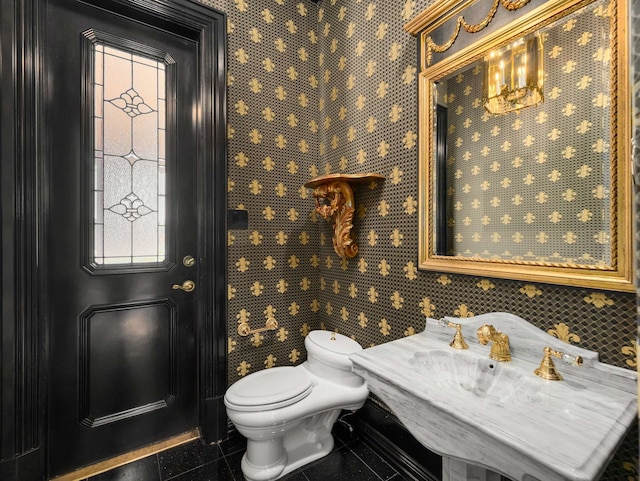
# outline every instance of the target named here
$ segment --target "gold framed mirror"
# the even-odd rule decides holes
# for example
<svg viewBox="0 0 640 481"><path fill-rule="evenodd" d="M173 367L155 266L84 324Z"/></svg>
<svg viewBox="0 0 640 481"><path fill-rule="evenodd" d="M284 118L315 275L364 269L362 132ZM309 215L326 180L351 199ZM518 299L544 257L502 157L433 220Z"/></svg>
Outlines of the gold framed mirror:
<svg viewBox="0 0 640 481"><path fill-rule="evenodd" d="M632 219L630 155L631 123L626 0L530 2L526 0L496 0L487 17L475 26L466 23L464 9L471 5L476 9L489 8L486 2L453 0L420 14L404 28L420 37L421 69L419 76L419 269L621 291L633 291L632 264ZM501 5L513 19L485 35L432 62L434 53L441 54L454 44L463 26L468 33L480 32L493 19ZM438 45L433 31L438 28L453 31L448 41ZM512 12L529 3L525 13Z"/></svg>

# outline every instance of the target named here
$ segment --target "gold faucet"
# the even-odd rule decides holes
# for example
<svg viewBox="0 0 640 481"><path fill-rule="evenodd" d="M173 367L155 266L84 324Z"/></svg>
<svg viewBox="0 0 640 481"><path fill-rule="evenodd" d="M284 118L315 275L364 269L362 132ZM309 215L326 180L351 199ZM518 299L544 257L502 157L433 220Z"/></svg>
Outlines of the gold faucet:
<svg viewBox="0 0 640 481"><path fill-rule="evenodd" d="M463 337L461 329L461 324L451 322L441 319L437 321L439 325L445 327L451 327L456 328L456 332L453 339L449 345L453 348L462 350L464 349L468 349L469 347Z"/></svg>
<svg viewBox="0 0 640 481"><path fill-rule="evenodd" d="M509 340L508 336L498 331L491 325L484 324L477 329L477 336L480 343L484 345L491 341L492 345L490 351L490 358L500 362L504 362L511 361L511 357L509 345Z"/></svg>
<svg viewBox="0 0 640 481"><path fill-rule="evenodd" d="M581 356L574 356L558 351L554 350L549 347L543 348L544 356L538 368L533 372L538 376L544 379L558 381L564 379L556 369L555 365L551 357L552 356L559 358L568 364L578 366L582 364L583 360Z"/></svg>

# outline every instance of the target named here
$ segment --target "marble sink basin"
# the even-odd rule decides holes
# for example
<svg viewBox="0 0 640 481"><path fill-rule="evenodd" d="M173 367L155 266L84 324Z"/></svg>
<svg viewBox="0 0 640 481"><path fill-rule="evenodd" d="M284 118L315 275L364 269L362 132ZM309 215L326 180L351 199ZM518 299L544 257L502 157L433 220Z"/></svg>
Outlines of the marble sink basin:
<svg viewBox="0 0 640 481"><path fill-rule="evenodd" d="M366 349L350 356L354 371L366 380L371 391L385 403L418 441L432 451L443 456L443 481L458 481L474 479L497 480L503 475L515 481L596 481L638 414L637 372L599 362L598 354L560 341L521 318L507 313L493 313L466 319L445 319L462 325L463 335L470 348L457 351L449 346L456 331L433 319L427 319L424 332ZM509 336L512 358L511 362L497 362L489 358L490 346L480 345L475 332L483 324L489 324ZM572 356L581 356L585 362L580 366L572 366L556 360L554 364L565 380L550 381L537 377L533 372L540 364L545 346Z"/></svg>
<svg viewBox="0 0 640 481"><path fill-rule="evenodd" d="M435 349L431 351L417 351L409 361L413 366L419 376L429 376L430 382L442 389L452 389L457 391L462 395L467 394L481 399L485 402L492 402L498 404L524 404L541 402L544 397L536 380L522 375L519 371L504 363L500 363L486 356L480 356L474 353L458 350L443 350Z"/></svg>

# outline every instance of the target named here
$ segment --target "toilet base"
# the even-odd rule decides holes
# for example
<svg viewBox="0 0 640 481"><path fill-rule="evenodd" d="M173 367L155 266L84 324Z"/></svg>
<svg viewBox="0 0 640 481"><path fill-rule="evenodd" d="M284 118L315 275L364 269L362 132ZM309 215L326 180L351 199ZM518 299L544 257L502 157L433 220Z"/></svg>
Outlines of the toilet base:
<svg viewBox="0 0 640 481"><path fill-rule="evenodd" d="M242 459L241 466L246 481L274 481L299 468L325 456L330 453L334 446L334 440L331 433L331 429L341 410L333 410L312 417L305 422L305 427L288 433L283 437L264 440L247 440L247 450Z"/></svg>
<svg viewBox="0 0 640 481"><path fill-rule="evenodd" d="M316 445L307 445L298 448L292 452L286 453L284 457L273 465L267 467L263 466L253 466L247 459L247 452L243 455L241 463L241 468L245 478L248 481L271 481L276 480L305 465L310 463L327 455L333 450L334 442L332 435L329 438L322 442L319 450Z"/></svg>

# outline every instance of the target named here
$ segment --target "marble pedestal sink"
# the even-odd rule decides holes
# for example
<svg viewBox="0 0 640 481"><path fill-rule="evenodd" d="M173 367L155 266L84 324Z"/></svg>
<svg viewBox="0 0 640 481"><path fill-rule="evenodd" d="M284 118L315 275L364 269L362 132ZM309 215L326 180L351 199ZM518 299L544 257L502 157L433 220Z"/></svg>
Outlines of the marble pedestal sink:
<svg viewBox="0 0 640 481"><path fill-rule="evenodd" d="M612 453L616 450L637 414L637 374L632 371L600 363L597 354L565 343L547 334L519 317L506 313L493 313L466 319L448 319L462 325L462 332L469 346L468 350L455 350L449 346L455 330L440 326L437 320L427 319L425 332L363 350L351 356L354 371L366 380L371 391L381 398L419 442L431 450L443 456L443 481L499 481L500 473L516 481L594 481L601 475ZM483 324L489 324L510 337L512 362L498 362L489 358L489 347L477 342L476 329ZM540 364L545 346L585 359L581 366L573 366L556 361L556 368L565 378L561 381L546 381L532 373Z"/></svg>

